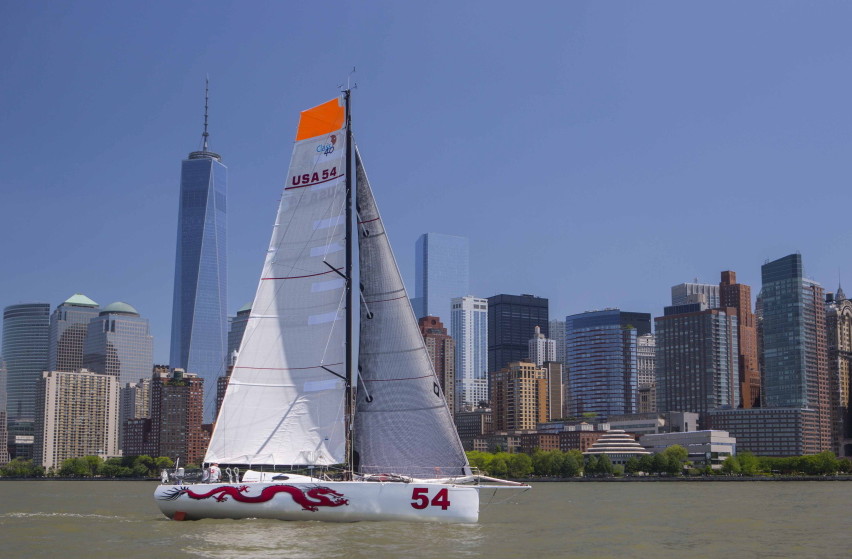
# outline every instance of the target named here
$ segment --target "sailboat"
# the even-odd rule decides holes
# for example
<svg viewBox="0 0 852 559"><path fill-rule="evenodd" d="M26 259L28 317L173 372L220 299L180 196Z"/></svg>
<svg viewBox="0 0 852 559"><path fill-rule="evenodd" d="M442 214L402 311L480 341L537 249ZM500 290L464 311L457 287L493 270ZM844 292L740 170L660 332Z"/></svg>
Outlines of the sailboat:
<svg viewBox="0 0 852 559"><path fill-rule="evenodd" d="M175 520L210 518L269 518L287 520L477 522L481 492L507 488L526 489L530 486L473 474L427 351L396 263L351 129L350 90L336 98L301 113L288 174L251 313L204 461L226 466L227 482L186 484L168 479L155 490L155 501L166 516ZM357 357L354 345L356 315L359 321ZM356 238L359 278L353 275Z"/></svg>

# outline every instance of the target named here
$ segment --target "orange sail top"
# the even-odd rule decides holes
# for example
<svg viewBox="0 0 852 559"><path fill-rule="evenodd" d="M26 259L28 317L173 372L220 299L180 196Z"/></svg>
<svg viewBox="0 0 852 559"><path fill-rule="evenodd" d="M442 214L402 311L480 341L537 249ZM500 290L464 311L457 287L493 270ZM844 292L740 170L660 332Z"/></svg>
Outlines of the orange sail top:
<svg viewBox="0 0 852 559"><path fill-rule="evenodd" d="M338 97L315 107L301 112L301 114L296 136L296 141L300 141L336 131L343 127L345 120L345 109Z"/></svg>

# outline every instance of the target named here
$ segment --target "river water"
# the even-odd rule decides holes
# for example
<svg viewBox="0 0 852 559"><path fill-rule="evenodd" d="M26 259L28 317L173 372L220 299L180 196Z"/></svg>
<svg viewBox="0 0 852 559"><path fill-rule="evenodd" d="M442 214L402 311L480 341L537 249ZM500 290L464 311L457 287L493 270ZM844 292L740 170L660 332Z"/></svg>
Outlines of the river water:
<svg viewBox="0 0 852 559"><path fill-rule="evenodd" d="M152 498L154 482L6 481L0 483L0 556L5 558L42 557L176 558L183 557L226 558L457 558L645 557L654 558L752 557L756 558L835 557L852 556L852 482L537 483L532 490L505 502L483 506L479 524L459 525L396 523L364 523L342 524L256 520L210 520L177 523L161 516Z"/></svg>

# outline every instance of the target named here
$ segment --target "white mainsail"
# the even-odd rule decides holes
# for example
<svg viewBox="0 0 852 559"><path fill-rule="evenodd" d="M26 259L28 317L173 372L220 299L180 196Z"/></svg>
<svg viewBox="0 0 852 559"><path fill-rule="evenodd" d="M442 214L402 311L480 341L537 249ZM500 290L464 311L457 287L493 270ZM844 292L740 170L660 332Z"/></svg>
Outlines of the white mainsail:
<svg viewBox="0 0 852 559"><path fill-rule="evenodd" d="M345 398L347 373L345 369L345 185L346 157L345 110L339 98L302 113L288 175L263 270L241 347L204 461L236 464L327 465L345 462Z"/></svg>
<svg viewBox="0 0 852 559"><path fill-rule="evenodd" d="M364 473L394 473L423 478L452 476L470 473L467 460L426 348L400 275L359 153L356 147L357 191L356 205L358 226L361 305L359 362L359 376L353 438L357 471Z"/></svg>

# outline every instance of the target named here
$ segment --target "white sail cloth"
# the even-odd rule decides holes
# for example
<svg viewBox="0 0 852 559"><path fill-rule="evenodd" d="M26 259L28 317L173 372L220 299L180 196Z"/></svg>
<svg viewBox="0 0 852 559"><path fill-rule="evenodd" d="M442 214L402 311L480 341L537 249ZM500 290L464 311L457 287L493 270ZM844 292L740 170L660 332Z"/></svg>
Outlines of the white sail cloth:
<svg viewBox="0 0 852 559"><path fill-rule="evenodd" d="M302 113L299 131L265 264L237 359L204 461L235 464L327 465L345 462L345 299L345 161L345 128L339 128L301 139L306 122L316 127L307 133L315 133L317 125L309 122L319 109L334 112L336 100Z"/></svg>

